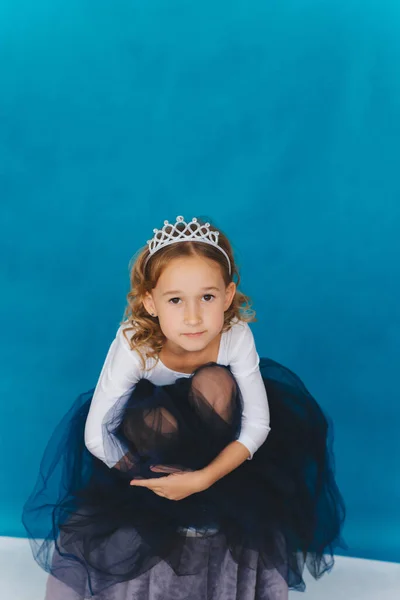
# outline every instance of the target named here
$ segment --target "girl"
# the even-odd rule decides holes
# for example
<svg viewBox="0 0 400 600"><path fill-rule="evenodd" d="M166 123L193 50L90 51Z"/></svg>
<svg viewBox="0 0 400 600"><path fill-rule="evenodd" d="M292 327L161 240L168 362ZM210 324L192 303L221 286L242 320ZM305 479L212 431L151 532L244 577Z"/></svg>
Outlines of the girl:
<svg viewBox="0 0 400 600"><path fill-rule="evenodd" d="M177 600L285 600L289 589L305 590L303 572L305 564L316 579L333 566L333 548L343 544L340 533L344 519L345 507L333 475L332 430L325 415L296 374L271 359L259 358L248 322L255 320L247 297L237 289L240 279L228 238L209 224L194 218L188 224L180 216L174 225L166 222L137 254L131 270L131 285L124 317L110 347L95 389L81 395L57 428L46 449L37 486L24 507L23 517L37 562L49 572L46 600L98 599Z"/></svg>

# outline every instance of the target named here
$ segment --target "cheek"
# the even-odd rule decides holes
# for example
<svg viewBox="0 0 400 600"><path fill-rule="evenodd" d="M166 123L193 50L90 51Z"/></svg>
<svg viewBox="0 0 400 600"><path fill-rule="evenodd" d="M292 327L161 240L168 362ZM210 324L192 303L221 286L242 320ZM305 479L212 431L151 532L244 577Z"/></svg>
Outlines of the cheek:
<svg viewBox="0 0 400 600"><path fill-rule="evenodd" d="M158 312L160 322L162 322L163 326L168 329L168 326L171 326L174 322L174 318L175 320L178 316L178 312L174 306L165 306Z"/></svg>
<svg viewBox="0 0 400 600"><path fill-rule="evenodd" d="M213 306L212 310L209 311L209 315L211 319L212 319L214 323L223 324L224 320L224 307L222 302L220 302L214 306Z"/></svg>

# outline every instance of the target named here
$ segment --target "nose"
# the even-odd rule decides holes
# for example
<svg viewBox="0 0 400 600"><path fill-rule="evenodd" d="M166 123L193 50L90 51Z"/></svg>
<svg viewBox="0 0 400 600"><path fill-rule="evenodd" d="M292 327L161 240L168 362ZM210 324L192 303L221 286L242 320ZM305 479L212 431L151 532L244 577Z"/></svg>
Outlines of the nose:
<svg viewBox="0 0 400 600"><path fill-rule="evenodd" d="M184 320L187 325L192 325L194 326L198 325L201 321L201 317L200 310L197 304L198 303L187 303L184 314Z"/></svg>

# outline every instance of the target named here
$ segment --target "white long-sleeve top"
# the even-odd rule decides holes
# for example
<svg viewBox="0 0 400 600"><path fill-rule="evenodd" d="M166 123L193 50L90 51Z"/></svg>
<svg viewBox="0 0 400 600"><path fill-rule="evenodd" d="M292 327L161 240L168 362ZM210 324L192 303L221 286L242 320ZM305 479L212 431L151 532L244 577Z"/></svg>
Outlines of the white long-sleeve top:
<svg viewBox="0 0 400 600"><path fill-rule="evenodd" d="M128 447L104 426L107 421L107 415L122 410L138 381L144 377L156 385L172 384L178 377L191 377L191 374L174 371L165 366L160 359L154 367L155 359L147 358L144 371L137 351L131 349L129 343L122 333L127 324L119 327L109 349L94 391L85 427L85 444L88 450L111 468L128 452ZM259 367L259 356L256 350L253 334L248 324L236 319L230 331L222 332L217 363L229 367L239 386L242 395L243 405L241 428L237 441L243 444L250 452L249 461L266 439L270 429L270 415L267 395ZM106 443L109 435L113 436L112 443Z"/></svg>

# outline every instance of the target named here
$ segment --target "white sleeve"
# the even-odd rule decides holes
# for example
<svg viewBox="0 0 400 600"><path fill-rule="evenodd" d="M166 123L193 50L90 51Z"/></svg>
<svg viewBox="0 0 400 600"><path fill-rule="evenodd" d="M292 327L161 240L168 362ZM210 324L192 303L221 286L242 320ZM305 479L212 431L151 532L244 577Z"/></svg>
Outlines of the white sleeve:
<svg viewBox="0 0 400 600"><path fill-rule="evenodd" d="M254 454L266 439L270 430L270 414L268 400L266 391L259 367L259 356L256 350L253 334L248 324L241 321L235 328L239 328L232 337L231 355L229 365L241 391L243 402L243 407L241 427L241 431L237 439L249 450L250 454L248 460L252 459Z"/></svg>
<svg viewBox="0 0 400 600"><path fill-rule="evenodd" d="M120 439L107 429L107 421L112 415L115 424L115 415L124 407L141 375L140 360L136 352L131 350L128 342L123 335L122 328L120 327L109 349L92 397L91 403L85 426L84 438L87 449L111 468L127 453L128 449ZM106 439L110 435L112 439Z"/></svg>

